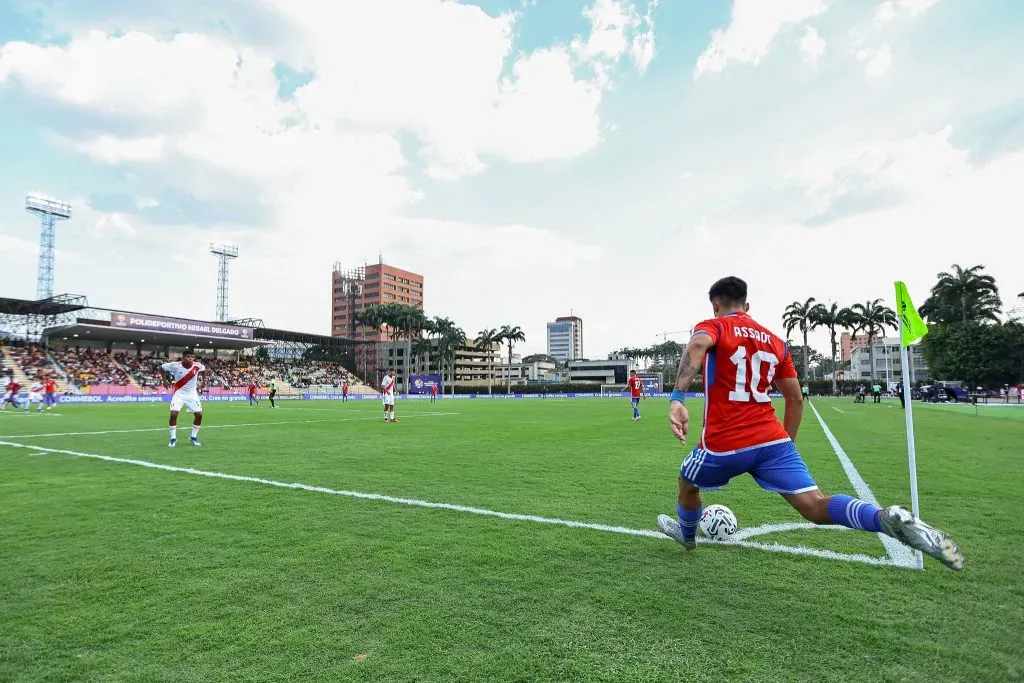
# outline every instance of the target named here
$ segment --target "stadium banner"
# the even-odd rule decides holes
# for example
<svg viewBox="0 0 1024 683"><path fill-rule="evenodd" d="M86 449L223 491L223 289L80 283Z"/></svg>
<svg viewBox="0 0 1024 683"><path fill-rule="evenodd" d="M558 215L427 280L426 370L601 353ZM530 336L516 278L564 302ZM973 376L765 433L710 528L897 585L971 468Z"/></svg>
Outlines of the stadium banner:
<svg viewBox="0 0 1024 683"><path fill-rule="evenodd" d="M637 376L642 380L644 391L647 395L653 395L662 392L662 382L663 378L661 373L652 373L638 372Z"/></svg>
<svg viewBox="0 0 1024 683"><path fill-rule="evenodd" d="M432 387L437 387L439 392L443 389L440 375L432 374L422 374L420 375L412 375L410 378L410 384L409 393L412 395L430 395Z"/></svg>
<svg viewBox="0 0 1024 683"><path fill-rule="evenodd" d="M222 339L253 340L253 329L220 323L206 322L150 315L115 312L111 314L111 327L143 331L164 332L194 335Z"/></svg>

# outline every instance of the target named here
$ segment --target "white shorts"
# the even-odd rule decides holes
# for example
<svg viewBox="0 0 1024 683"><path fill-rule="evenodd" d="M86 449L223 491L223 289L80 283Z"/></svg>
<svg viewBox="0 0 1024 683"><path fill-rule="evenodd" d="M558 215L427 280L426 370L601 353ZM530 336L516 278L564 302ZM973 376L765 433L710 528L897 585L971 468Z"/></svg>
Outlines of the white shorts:
<svg viewBox="0 0 1024 683"><path fill-rule="evenodd" d="M383 404L386 406L393 407L395 404L395 398L393 394L385 394L383 398Z"/></svg>
<svg viewBox="0 0 1024 683"><path fill-rule="evenodd" d="M192 414L202 412L202 405L198 394L194 392L189 393L178 391L172 397L170 403L170 412L180 412L184 406Z"/></svg>
<svg viewBox="0 0 1024 683"><path fill-rule="evenodd" d="M29 403L38 403L42 402L43 396L41 393L29 393L28 398Z"/></svg>

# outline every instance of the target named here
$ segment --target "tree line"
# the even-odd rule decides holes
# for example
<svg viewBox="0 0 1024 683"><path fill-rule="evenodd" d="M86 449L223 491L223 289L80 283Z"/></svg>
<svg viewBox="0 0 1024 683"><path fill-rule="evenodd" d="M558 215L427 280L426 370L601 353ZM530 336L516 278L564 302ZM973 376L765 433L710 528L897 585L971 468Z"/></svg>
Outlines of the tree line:
<svg viewBox="0 0 1024 683"><path fill-rule="evenodd" d="M921 342L921 349L931 378L967 381L973 384L988 385L1024 381L1024 328L1019 321L1002 318L1002 303L996 281L980 264L967 268L953 263L951 270L938 273L936 282L918 311L928 325L928 333ZM837 338L840 331L847 330L855 337L862 333L867 338L872 383L876 378L873 341L888 330L899 330L896 313L879 299L847 307L833 303L827 306L811 298L791 303L784 312L783 325L789 335L797 330L803 337L803 359L801 376L806 377L813 351L807 345L807 332L821 328L828 330L830 340L833 394L837 387Z"/></svg>
<svg viewBox="0 0 1024 683"><path fill-rule="evenodd" d="M928 325L929 333L923 338L921 350L932 378L958 380L980 385L990 385L1024 381L1024 326L1020 321L1002 317L1002 302L995 279L980 264L967 268L954 263L951 270L939 273L935 284L918 311ZM872 383L876 380L874 341L884 336L887 330L898 331L897 313L880 298L846 306L831 302L827 304L811 298L792 302L784 311L782 323L788 337L797 332L802 338L802 345L790 344L799 374L806 381L813 365L831 374L832 393L838 393L838 374L843 365L837 358L840 333L848 331L855 337L862 334L867 340ZM643 348L622 348L617 353L634 361L645 360L652 363L650 370L665 372L667 384L673 379L684 346L673 340ZM808 343L808 334L817 329L827 330L831 354L827 356L811 348Z"/></svg>
<svg viewBox="0 0 1024 683"><path fill-rule="evenodd" d="M418 306L393 303L369 305L365 310L357 312L354 317L355 323L384 333L393 342L406 341L406 375L411 374L411 360L422 361L429 374L435 360L442 378L450 378L449 387L454 393L456 356L458 349L472 345L478 349L490 351L495 344L507 347L509 366L511 363L515 344L527 341L522 328L511 324L479 331L471 345L465 330L446 317L428 317ZM493 363L488 355L489 374L488 393L493 391ZM511 393L511 373L507 379L507 390Z"/></svg>

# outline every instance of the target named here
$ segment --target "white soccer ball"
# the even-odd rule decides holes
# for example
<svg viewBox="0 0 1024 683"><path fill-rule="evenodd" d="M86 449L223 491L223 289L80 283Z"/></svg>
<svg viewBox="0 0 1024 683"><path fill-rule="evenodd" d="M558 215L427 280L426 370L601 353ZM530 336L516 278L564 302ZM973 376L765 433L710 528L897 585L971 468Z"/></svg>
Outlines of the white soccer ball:
<svg viewBox="0 0 1024 683"><path fill-rule="evenodd" d="M727 540L738 532L738 521L732 510L722 504L715 504L704 508L700 518L699 525L701 530L709 539L719 541Z"/></svg>

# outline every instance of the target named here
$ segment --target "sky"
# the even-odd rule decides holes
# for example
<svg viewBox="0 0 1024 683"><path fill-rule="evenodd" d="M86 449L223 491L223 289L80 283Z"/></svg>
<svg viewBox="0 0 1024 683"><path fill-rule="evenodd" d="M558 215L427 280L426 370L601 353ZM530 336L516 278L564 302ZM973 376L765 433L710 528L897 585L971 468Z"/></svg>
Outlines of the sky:
<svg viewBox="0 0 1024 683"><path fill-rule="evenodd" d="M997 279L1008 308L1024 285L1024 3L1008 0L312 0L8 0L0 5L0 234L5 296L35 298L39 225L22 207L28 192L72 201L74 218L58 226L55 291L85 295L96 306L202 319L214 318L217 264L209 243L237 244L241 256L231 264L230 315L262 318L268 326L329 334L332 266L384 261L424 275L426 313L450 317L472 337L482 328L521 325L527 337L519 352L545 352L545 322L572 312L584 319L584 354L599 359L614 349L685 339L687 330L711 314L706 291L725 274L747 279L752 315L777 330L786 304L811 297L844 305L880 298L893 305L893 280L903 279L919 304L941 270L982 263ZM827 339L818 331L811 343L825 351Z"/></svg>

